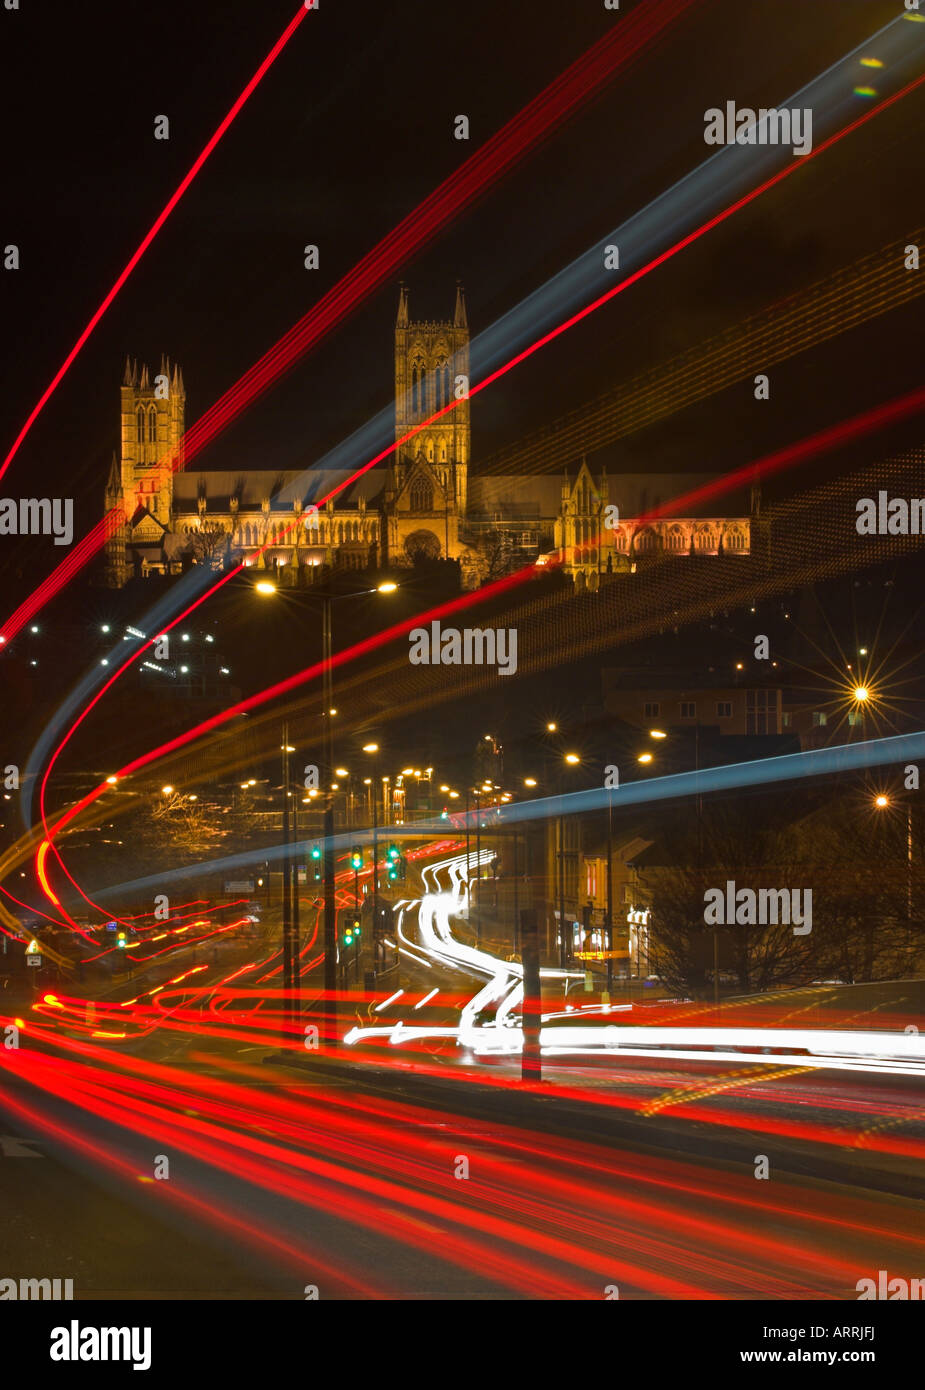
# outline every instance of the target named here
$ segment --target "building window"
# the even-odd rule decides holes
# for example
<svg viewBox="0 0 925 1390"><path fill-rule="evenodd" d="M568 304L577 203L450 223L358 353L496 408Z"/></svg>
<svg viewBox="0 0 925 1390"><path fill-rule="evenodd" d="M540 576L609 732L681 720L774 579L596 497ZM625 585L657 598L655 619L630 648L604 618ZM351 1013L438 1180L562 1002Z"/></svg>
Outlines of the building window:
<svg viewBox="0 0 925 1390"><path fill-rule="evenodd" d="M747 695L747 733L761 735L777 731L771 725L776 722L773 712L776 708L776 692L763 689L761 690L748 690Z"/></svg>
<svg viewBox="0 0 925 1390"><path fill-rule="evenodd" d="M823 727L827 725L827 713L820 711L814 711L812 717L813 727Z"/></svg>
<svg viewBox="0 0 925 1390"><path fill-rule="evenodd" d="M152 407L149 412L148 417L148 441L152 443L156 443L157 437L157 419L156 410Z"/></svg>
<svg viewBox="0 0 925 1390"><path fill-rule="evenodd" d="M438 410L449 404L450 398L450 377L448 363L444 360L439 362L436 367L436 406Z"/></svg>
<svg viewBox="0 0 925 1390"><path fill-rule="evenodd" d="M718 701L716 705L716 715L720 718L732 718L732 701Z"/></svg>
<svg viewBox="0 0 925 1390"><path fill-rule="evenodd" d="M657 718L660 714L660 702L646 702L644 705L644 718Z"/></svg>
<svg viewBox="0 0 925 1390"><path fill-rule="evenodd" d="M136 417L136 441L143 444L145 437L145 413L143 409L139 407Z"/></svg>
<svg viewBox="0 0 925 1390"><path fill-rule="evenodd" d="M426 376L423 362L419 358L412 363L411 375L412 379L412 413L415 418L422 416L425 410L425 382Z"/></svg>
<svg viewBox="0 0 925 1390"><path fill-rule="evenodd" d="M412 483L409 498L411 512L433 512L433 494L431 486L425 478L419 475Z"/></svg>
<svg viewBox="0 0 925 1390"><path fill-rule="evenodd" d="M782 714L782 726L785 728L790 728L792 721L792 715L790 711L784 711Z"/></svg>
<svg viewBox="0 0 925 1390"><path fill-rule="evenodd" d="M696 703L689 701L680 702L680 717L687 719L696 718Z"/></svg>

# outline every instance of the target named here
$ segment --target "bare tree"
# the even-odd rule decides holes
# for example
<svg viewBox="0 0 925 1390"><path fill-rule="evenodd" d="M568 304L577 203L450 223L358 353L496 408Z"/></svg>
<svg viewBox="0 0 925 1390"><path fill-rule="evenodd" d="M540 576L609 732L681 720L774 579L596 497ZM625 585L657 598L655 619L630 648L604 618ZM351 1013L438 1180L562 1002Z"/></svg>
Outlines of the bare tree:
<svg viewBox="0 0 925 1390"><path fill-rule="evenodd" d="M213 569L220 568L228 546L229 534L221 524L213 522L207 522L202 524L191 533L192 552L197 563L209 565Z"/></svg>

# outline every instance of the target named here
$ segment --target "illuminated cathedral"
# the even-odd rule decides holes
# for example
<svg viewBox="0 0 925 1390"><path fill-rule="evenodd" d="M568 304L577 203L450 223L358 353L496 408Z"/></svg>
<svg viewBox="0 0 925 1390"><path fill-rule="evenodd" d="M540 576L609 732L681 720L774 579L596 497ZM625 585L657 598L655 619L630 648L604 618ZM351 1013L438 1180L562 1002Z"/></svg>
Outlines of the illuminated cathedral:
<svg viewBox="0 0 925 1390"><path fill-rule="evenodd" d="M275 570L282 585L299 585L333 569L375 570L408 568L421 560L451 559L459 564L462 583L466 589L556 551L577 587L593 590L612 576L631 572L642 557L751 552L751 517L711 517L634 521L670 497L690 490L699 480L686 476L592 473L582 459L573 474L470 475L469 328L463 288L458 287L452 319L412 321L407 288L401 287L395 329L395 441L454 400L459 402L398 446L385 466L372 469L318 509L310 499L324 496L342 481L342 473L184 470L185 392L182 370L163 357L158 374L127 359L121 389L121 448L113 459L105 494L105 512L125 515L106 545L105 583L120 588L137 576L181 574L193 562L218 568L243 562Z"/></svg>

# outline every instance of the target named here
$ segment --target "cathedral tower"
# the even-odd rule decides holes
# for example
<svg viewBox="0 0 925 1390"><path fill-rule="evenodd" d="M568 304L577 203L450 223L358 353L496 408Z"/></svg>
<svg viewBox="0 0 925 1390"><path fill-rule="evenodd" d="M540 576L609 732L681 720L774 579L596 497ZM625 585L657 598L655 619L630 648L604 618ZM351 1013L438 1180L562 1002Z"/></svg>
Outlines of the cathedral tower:
<svg viewBox="0 0 925 1390"><path fill-rule="evenodd" d="M135 526L146 521L149 530L153 523L144 516L145 511L162 530L170 528L173 496L173 472L182 467L185 420L185 389L181 370L162 356L159 371L153 378L145 364L141 369L127 358L121 388L121 444L118 470L114 461L105 492L106 511L121 507L126 517L125 525L114 530L106 546L106 583L119 588L129 577L125 550Z"/></svg>
<svg viewBox="0 0 925 1390"><path fill-rule="evenodd" d="M140 508L146 509L164 527L170 526L174 472L183 464L182 446L185 424L185 390L181 371L162 356L159 373L152 379L146 365L141 368L127 360L121 390L121 478L126 510L130 518Z"/></svg>
<svg viewBox="0 0 925 1390"><path fill-rule="evenodd" d="M444 321L410 321L408 291L402 285L395 330L395 375L396 441L402 439L408 431L455 399L457 377L465 376L468 389L469 361L469 332L463 288L458 285L453 319ZM410 480L416 484L416 501L425 503L429 473L435 492L431 506L420 505L412 510L465 513L467 502L467 478L470 450L470 412L468 399L463 399L456 407L398 447L390 466L390 493L396 497Z"/></svg>

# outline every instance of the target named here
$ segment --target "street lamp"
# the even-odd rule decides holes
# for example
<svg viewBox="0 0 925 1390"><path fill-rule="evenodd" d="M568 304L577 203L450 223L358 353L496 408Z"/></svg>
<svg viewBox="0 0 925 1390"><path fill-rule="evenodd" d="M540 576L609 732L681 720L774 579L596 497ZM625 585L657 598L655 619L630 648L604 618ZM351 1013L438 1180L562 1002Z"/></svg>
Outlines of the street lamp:
<svg viewBox="0 0 925 1390"><path fill-rule="evenodd" d="M322 786L326 789L323 816L324 862L324 991L332 1021L329 1039L332 1046L336 1045L337 991L336 951L337 946L334 843L334 794L331 789L332 773L334 763L332 718L337 713L333 699L333 662L332 621L333 605L336 600L377 593L389 594L399 587L391 581L384 581L375 589L367 589L334 595L330 582L318 593L322 603L322 708L324 720ZM265 595L277 592L271 581L261 580L254 586L258 593Z"/></svg>
<svg viewBox="0 0 925 1390"><path fill-rule="evenodd" d="M373 907L372 911L373 931L373 960L374 970L378 973L380 962L380 940L378 912L378 798L380 791L378 772L379 743L371 741L362 746L362 751L374 758L373 779L364 779L364 784L370 785L372 806L372 887Z"/></svg>
<svg viewBox="0 0 925 1390"><path fill-rule="evenodd" d="M560 964L563 969L567 968L569 957L571 953L571 944L566 935L565 914L565 819L560 799L558 823L559 854L559 924L560 946ZM581 756L572 752L564 755L564 762L569 766L578 766L581 762ZM560 798L563 787L563 779L560 773Z"/></svg>
<svg viewBox="0 0 925 1390"><path fill-rule="evenodd" d="M912 913L912 900L913 896L912 879L913 844L912 825L911 802L906 804L906 849L907 871L907 917L911 923ZM878 809L888 809L891 804L890 798L884 794L879 794L874 797L874 806Z"/></svg>

